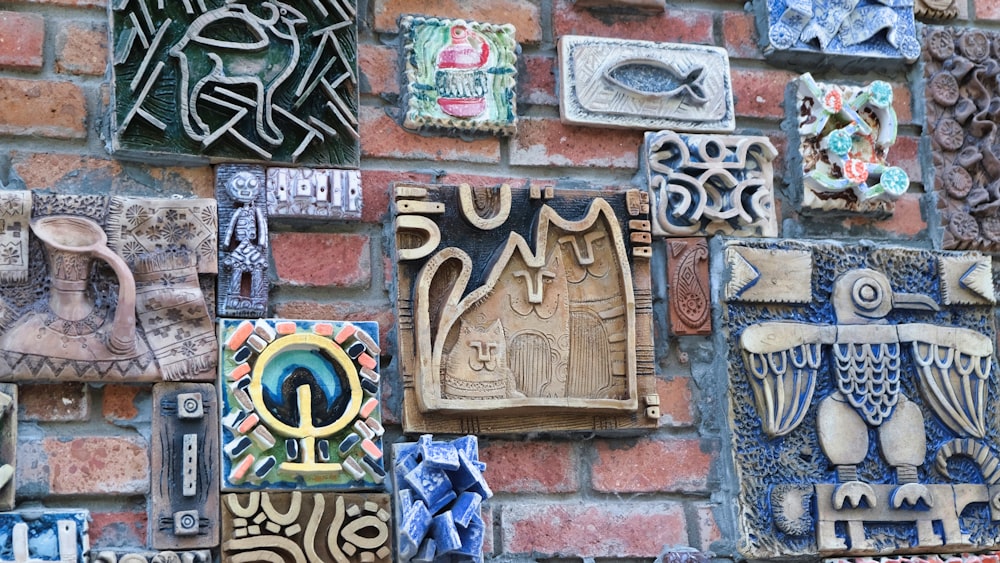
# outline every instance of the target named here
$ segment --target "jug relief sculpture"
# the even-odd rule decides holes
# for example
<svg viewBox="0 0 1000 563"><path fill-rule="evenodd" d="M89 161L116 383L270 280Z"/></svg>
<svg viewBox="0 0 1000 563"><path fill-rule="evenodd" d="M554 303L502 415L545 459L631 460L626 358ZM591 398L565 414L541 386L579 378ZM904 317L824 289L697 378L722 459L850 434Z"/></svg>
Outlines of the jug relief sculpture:
<svg viewBox="0 0 1000 563"><path fill-rule="evenodd" d="M287 489L328 489L380 488L385 479L383 456L378 361L378 324L369 322L334 322L258 319L254 321L221 319L219 326L221 342L222 436L222 473L224 490Z"/></svg>
<svg viewBox="0 0 1000 563"><path fill-rule="evenodd" d="M996 80L997 70L994 54L1000 43L1000 35L993 31L965 30L957 28L927 27L924 36L924 68L927 121L926 133L930 136L934 170L934 188L937 194L943 229L943 246L947 249L977 249L992 251L1000 250L1000 179L1000 155L996 148L998 136L996 119L1000 106L1000 88Z"/></svg>
<svg viewBox="0 0 1000 563"><path fill-rule="evenodd" d="M989 256L905 249L782 242L731 242L724 244L725 275L721 307L729 342L730 419L739 488L741 553L750 558L944 552L986 548L995 545L1000 527L1000 461L997 457L1000 423L992 413L1000 396L995 365L994 287ZM797 293L781 289L793 265L804 272Z"/></svg>
<svg viewBox="0 0 1000 563"><path fill-rule="evenodd" d="M563 122L576 125L646 129L670 129L705 132L731 132L735 126L735 115L728 55L725 49L706 46L566 35L561 37L558 44L560 71L560 114Z"/></svg>
<svg viewBox="0 0 1000 563"><path fill-rule="evenodd" d="M220 317L264 317L267 313L269 290L268 272L269 268L269 240L267 214L265 168L256 165L228 164L216 167L216 195L219 205L219 246L218 253L219 275L217 281L217 310Z"/></svg>
<svg viewBox="0 0 1000 563"><path fill-rule="evenodd" d="M108 213L108 199L101 196L64 196L57 194L37 194L31 207L34 218L26 222L26 261L32 265L25 283L0 284L0 379L8 381L37 380L87 381L127 380L136 381L214 379L218 346L200 286L196 254L208 240L214 245L215 235L209 235L207 224L214 225L214 205L205 200L116 198ZM119 246L112 249L106 230L111 230ZM76 206L83 215L65 214ZM107 264L107 269L94 268L97 261Z"/></svg>
<svg viewBox="0 0 1000 563"><path fill-rule="evenodd" d="M355 0L270 0L262 2L224 2L220 0L167 2L140 0L111 5L113 76L112 148L115 152L169 158L249 160L356 167L359 159L356 5Z"/></svg>
<svg viewBox="0 0 1000 563"><path fill-rule="evenodd" d="M791 167L800 169L803 178L802 205L804 209L889 215L894 209L893 201L904 193L909 185L909 177L901 167L889 165L888 152L897 139L897 118L892 104L893 92L890 84L877 80L864 87L856 87L818 83L807 72L795 82L795 109L791 114L799 139L792 139L790 145L797 146L797 154L793 155Z"/></svg>
<svg viewBox="0 0 1000 563"><path fill-rule="evenodd" d="M88 532L89 512L85 510L24 510L24 511L0 513L0 563L86 563L90 549Z"/></svg>
<svg viewBox="0 0 1000 563"><path fill-rule="evenodd" d="M514 39L515 31L513 26L414 16L404 16L400 21L400 33L403 38L404 82L403 89L403 127L416 130L439 130L470 133L512 134L516 129L516 59L519 48Z"/></svg>
<svg viewBox="0 0 1000 563"><path fill-rule="evenodd" d="M646 132L643 152L652 208L652 233L659 236L682 237L722 233L737 236L778 236L774 196L772 160L777 156L777 151L767 137L678 134L672 131Z"/></svg>
<svg viewBox="0 0 1000 563"><path fill-rule="evenodd" d="M920 55L920 43L916 33L913 0L889 3L878 0L850 0L846 2L837 2L830 0L753 0L764 54L770 59L804 68L812 63L825 64L831 62L840 67L869 69L873 66L893 67L916 61Z"/></svg>
<svg viewBox="0 0 1000 563"><path fill-rule="evenodd" d="M658 417L635 415L658 398L652 386L651 294L649 278L650 241L647 194L637 191L613 194L553 189L549 186L526 189L396 185L395 220L401 367L404 378L404 427L408 432L425 431L512 432L539 429L589 430L655 426Z"/></svg>
<svg viewBox="0 0 1000 563"><path fill-rule="evenodd" d="M353 563L357 562L392 563L392 531L389 496L385 494L256 491L248 493L229 493L224 495L222 505L223 526L222 561L240 561Z"/></svg>
<svg viewBox="0 0 1000 563"><path fill-rule="evenodd" d="M267 168L267 211L269 217L284 217L325 220L330 219L360 219L362 210L361 174L359 170L313 169L302 168Z"/></svg>

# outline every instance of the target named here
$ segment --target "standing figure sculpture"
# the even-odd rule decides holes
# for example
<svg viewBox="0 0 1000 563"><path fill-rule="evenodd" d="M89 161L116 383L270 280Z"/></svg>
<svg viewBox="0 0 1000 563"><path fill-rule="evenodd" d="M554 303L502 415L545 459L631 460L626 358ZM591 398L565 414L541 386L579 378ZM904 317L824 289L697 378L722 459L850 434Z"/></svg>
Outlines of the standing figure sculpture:
<svg viewBox="0 0 1000 563"><path fill-rule="evenodd" d="M263 187L259 179L252 172L240 171L233 175L226 184L226 188L234 203L233 214L223 238L222 245L228 252L221 262L229 271L229 285L225 308L228 314L243 316L262 316L266 311L267 291L265 274L267 267L266 247L268 243L267 222L263 210L255 203Z"/></svg>

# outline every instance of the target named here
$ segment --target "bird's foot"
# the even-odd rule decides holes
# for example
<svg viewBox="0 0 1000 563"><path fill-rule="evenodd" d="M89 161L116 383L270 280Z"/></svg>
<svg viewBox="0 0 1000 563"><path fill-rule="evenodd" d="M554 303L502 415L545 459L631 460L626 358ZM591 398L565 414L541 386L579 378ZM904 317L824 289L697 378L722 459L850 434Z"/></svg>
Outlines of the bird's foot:
<svg viewBox="0 0 1000 563"><path fill-rule="evenodd" d="M869 484L859 481L848 481L837 486L833 495L833 505L836 510L842 510L846 504L848 508L862 508L862 502L866 502L867 508L874 509L877 504L875 492Z"/></svg>
<svg viewBox="0 0 1000 563"><path fill-rule="evenodd" d="M902 508L911 509L928 510L933 507L933 499L928 488L924 485L919 483L906 483L893 490L890 496L890 501L893 508L898 509ZM924 506L918 507L918 502L924 500Z"/></svg>

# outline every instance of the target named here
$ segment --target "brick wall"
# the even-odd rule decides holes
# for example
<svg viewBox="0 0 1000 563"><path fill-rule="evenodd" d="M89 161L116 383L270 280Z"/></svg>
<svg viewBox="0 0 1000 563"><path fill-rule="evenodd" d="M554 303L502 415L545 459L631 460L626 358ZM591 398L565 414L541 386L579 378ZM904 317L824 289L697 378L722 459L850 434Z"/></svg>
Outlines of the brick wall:
<svg viewBox="0 0 1000 563"><path fill-rule="evenodd" d="M768 135L781 152L775 171L782 175L787 141L780 128L786 84L798 73L767 65L758 49L753 17L740 3L710 0L675 3L662 12L589 11L575 7L572 0L370 0L360 2L361 125L364 215L361 221L300 228L275 225L272 303L274 316L374 320L382 325L388 423L398 421L400 394L393 358L390 241L386 224L390 184L399 181L523 185L528 179L599 188L635 185L642 131L611 131L561 125L557 101L555 42L563 33L719 45L730 51L738 133ZM707 415L725 411L712 371L713 343L709 337L668 337L664 330L666 316L662 242L657 242L657 362L663 414L659 431L637 436L608 438L582 435L481 440L488 478L497 494L487 510L494 532L486 538L489 554L521 554L525 559L563 557L653 559L666 550L688 547L725 557L733 554L733 509L714 500L727 469L720 457L723 421ZM156 167L113 160L104 149L105 115L108 102L106 6L102 0L15 0L0 4L0 183L69 192L214 195L211 168ZM93 510L92 544L99 547L144 545L146 533L145 498L149 485L150 386L22 385L17 483L19 505L40 501L49 506L83 506ZM522 51L519 66L518 133L511 138L468 141L406 133L394 121L399 96L396 21L403 12L515 24ZM940 245L933 195L925 193L919 153L922 116L917 70L879 76L893 83L901 133L893 157L915 180L891 219L875 222L859 218L800 220L778 178L783 237L875 238L925 246ZM1000 1L969 2L964 8L973 18L958 25L990 25L1000 18ZM822 80L853 79L828 71L817 76ZM324 256L323 262L302 258Z"/></svg>

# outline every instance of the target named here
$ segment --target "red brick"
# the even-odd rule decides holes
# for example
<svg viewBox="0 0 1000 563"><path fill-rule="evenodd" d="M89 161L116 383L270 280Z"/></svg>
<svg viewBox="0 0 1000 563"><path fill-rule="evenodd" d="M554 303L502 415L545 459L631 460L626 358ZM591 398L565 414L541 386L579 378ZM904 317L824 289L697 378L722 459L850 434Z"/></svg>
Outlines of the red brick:
<svg viewBox="0 0 1000 563"><path fill-rule="evenodd" d="M592 128L564 125L558 119L540 118L521 118L517 133L510 143L510 163L514 165L555 166L569 166L634 169L638 164L637 155L643 139L643 131L618 130L596 127Z"/></svg>
<svg viewBox="0 0 1000 563"><path fill-rule="evenodd" d="M397 48L380 45L360 44L358 48L358 65L362 75L367 81L368 89L362 89L362 93L378 95L389 93L399 93L400 78L398 65L399 53Z"/></svg>
<svg viewBox="0 0 1000 563"><path fill-rule="evenodd" d="M43 49L45 33L44 16L37 14L0 11L0 67L21 70L41 70L43 63Z"/></svg>
<svg viewBox="0 0 1000 563"><path fill-rule="evenodd" d="M522 85L523 91L522 97L518 98L518 103L524 102L530 104L557 106L559 101L556 95L556 82L557 62L555 57L543 55L529 55L524 57L525 69L525 76L520 77L519 81Z"/></svg>
<svg viewBox="0 0 1000 563"><path fill-rule="evenodd" d="M43 443L50 465L50 492L54 495L104 494L128 495L145 494L149 491L150 473L148 454L148 443L139 437L109 437L89 436L85 438L45 438Z"/></svg>
<svg viewBox="0 0 1000 563"><path fill-rule="evenodd" d="M669 380L661 379L656 380L657 391L660 398L660 406L661 416L659 422L661 426L680 427L691 426L694 420L692 405L692 394L690 386L690 379L685 377L675 377Z"/></svg>
<svg viewBox="0 0 1000 563"><path fill-rule="evenodd" d="M898 122L901 124L913 123L913 119L911 106L912 98L910 90L907 84L903 83L892 83L893 95L893 107L896 113Z"/></svg>
<svg viewBox="0 0 1000 563"><path fill-rule="evenodd" d="M137 402L140 398L140 392L144 399L149 397L149 392L138 386L126 385L116 385L108 384L103 389L102 412L104 419L112 422L119 421L130 421L135 419L140 413Z"/></svg>
<svg viewBox="0 0 1000 563"><path fill-rule="evenodd" d="M876 221L863 217L853 217L845 218L841 224L845 231L854 228L864 228L869 226L884 231L886 238L911 240L917 235L925 231L927 227L920 208L921 194L917 193L905 193L895 203L895 209L892 216L882 221Z"/></svg>
<svg viewBox="0 0 1000 563"><path fill-rule="evenodd" d="M90 542L94 549L143 546L146 542L147 532L147 515L146 511L98 512L91 511Z"/></svg>
<svg viewBox="0 0 1000 563"><path fill-rule="evenodd" d="M113 175L112 182L113 191L117 193L140 192L148 190L150 185L157 186L170 186L170 192L175 194L188 193L194 196L206 198L215 198L214 172L211 166L201 166L199 167L143 167L141 173L133 176L129 167Z"/></svg>
<svg viewBox="0 0 1000 563"><path fill-rule="evenodd" d="M341 288L365 288L371 285L371 257L370 240L367 235L330 233L273 233L270 242L279 285L336 287Z"/></svg>
<svg viewBox="0 0 1000 563"><path fill-rule="evenodd" d="M706 490L708 474L716 455L704 452L702 442L695 439L673 438L658 440L644 438L635 440L602 440L597 442L595 449L597 458L592 467L592 485L595 490L605 492L692 492Z"/></svg>
<svg viewBox="0 0 1000 563"><path fill-rule="evenodd" d="M16 498L20 500L24 498L46 496L49 492L50 472L49 459L41 440L26 436L22 431L17 447L17 458L15 468Z"/></svg>
<svg viewBox="0 0 1000 563"><path fill-rule="evenodd" d="M89 419L90 412L89 390L86 384L47 384L27 385L23 384L18 386L19 420L28 421L49 421L53 422L76 421L85 421Z"/></svg>
<svg viewBox="0 0 1000 563"><path fill-rule="evenodd" d="M105 74L108 61L107 28L106 24L73 22L68 22L60 27L56 37L55 68L56 72L68 74L101 76Z"/></svg>
<svg viewBox="0 0 1000 563"><path fill-rule="evenodd" d="M400 15L411 14L418 14L429 17L456 18L494 24L512 24L516 30L515 38L520 43L539 43L542 37L540 24L541 18L538 4L525 0L506 0L502 2L473 2L465 0L374 0L375 31L392 33L398 30L397 22Z"/></svg>
<svg viewBox="0 0 1000 563"><path fill-rule="evenodd" d="M763 59L763 54L758 46L759 37L756 27L754 14L743 12L724 12L723 17L723 39L725 47L732 58Z"/></svg>
<svg viewBox="0 0 1000 563"><path fill-rule="evenodd" d="M889 149L887 159L890 165L898 166L904 169L909 177L911 182L922 182L922 169L919 160L919 138L910 136L899 136L893 146Z"/></svg>
<svg viewBox="0 0 1000 563"><path fill-rule="evenodd" d="M485 531L483 545L483 555L492 555L494 551L493 516L493 509L491 505L484 503L481 508L481 515L483 519L485 527Z"/></svg>
<svg viewBox="0 0 1000 563"><path fill-rule="evenodd" d="M980 20L1000 20L1000 0L976 0L974 3L975 19Z"/></svg>
<svg viewBox="0 0 1000 563"><path fill-rule="evenodd" d="M697 526L699 541L699 546L702 551L710 551L712 543L722 539L722 535L713 512L714 505L706 504L700 504L696 506Z"/></svg>
<svg viewBox="0 0 1000 563"><path fill-rule="evenodd" d="M422 136L404 129L392 119L380 108L361 106L360 111L362 153L364 157L403 159L424 159L441 161L460 160L465 162L498 163L500 158L500 141L494 137L466 141L456 138Z"/></svg>
<svg viewBox="0 0 1000 563"><path fill-rule="evenodd" d="M501 510L502 546L504 554L529 553L535 556L581 557L657 557L665 545L684 545L688 543L685 519L681 503L671 502L623 502L601 501L566 503L521 503L504 505Z"/></svg>
<svg viewBox="0 0 1000 563"><path fill-rule="evenodd" d="M68 82L52 82L6 78L1 78L0 83L0 107L4 108L0 115L0 134L20 136L36 136L69 139L86 137L86 101L82 90L78 85Z"/></svg>
<svg viewBox="0 0 1000 563"><path fill-rule="evenodd" d="M70 7L91 8L104 8L108 5L106 0L21 0L19 1L30 3Z"/></svg>
<svg viewBox="0 0 1000 563"><path fill-rule="evenodd" d="M713 45L713 13L709 11L668 7L663 11L652 14L625 14L586 10L575 7L573 0L554 0L553 26L555 39L565 35L579 35L628 39Z"/></svg>
<svg viewBox="0 0 1000 563"><path fill-rule="evenodd" d="M788 83L798 77L797 73L775 70L755 70L733 69L731 73L734 98L737 115L745 117L775 118L781 120L784 116L784 97L785 89Z"/></svg>
<svg viewBox="0 0 1000 563"><path fill-rule="evenodd" d="M121 167L117 161L73 154L45 153L31 153L14 151L11 158L13 167L29 189L51 189L55 191L65 188L79 189L95 188L105 193L112 184L112 178L121 174Z"/></svg>
<svg viewBox="0 0 1000 563"><path fill-rule="evenodd" d="M544 441L536 442L491 441L482 443L479 458L487 464L487 479L494 492L522 493L566 493L580 490L576 470L578 457L573 443Z"/></svg>

